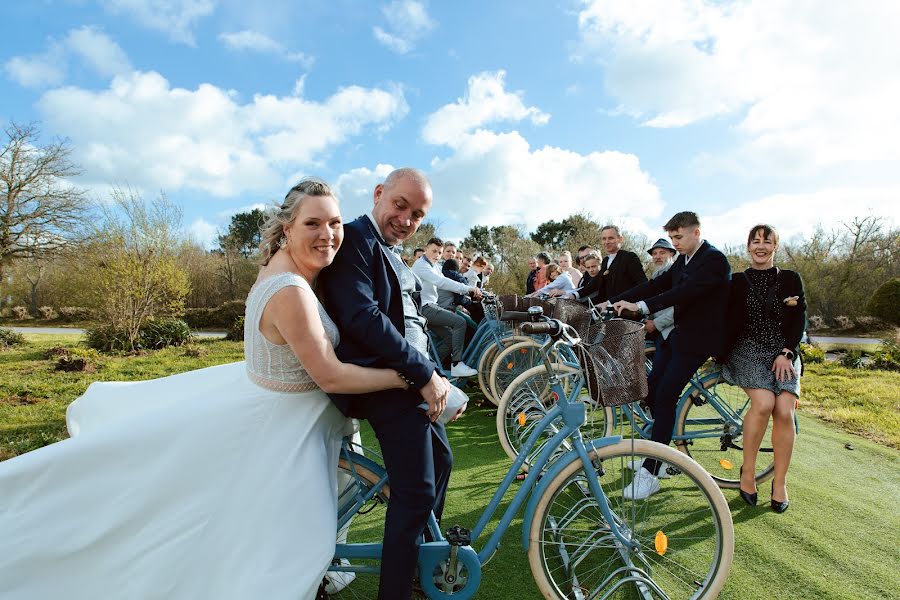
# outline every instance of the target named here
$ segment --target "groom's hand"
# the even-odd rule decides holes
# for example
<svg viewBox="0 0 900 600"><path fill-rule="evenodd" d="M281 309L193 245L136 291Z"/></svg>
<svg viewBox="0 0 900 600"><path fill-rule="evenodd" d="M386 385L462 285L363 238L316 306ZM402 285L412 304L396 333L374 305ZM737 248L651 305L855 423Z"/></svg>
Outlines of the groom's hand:
<svg viewBox="0 0 900 600"><path fill-rule="evenodd" d="M435 371L432 375L431 379L420 391L421 395L428 405L427 414L432 421L436 421L446 407L447 399L451 389L449 382Z"/></svg>

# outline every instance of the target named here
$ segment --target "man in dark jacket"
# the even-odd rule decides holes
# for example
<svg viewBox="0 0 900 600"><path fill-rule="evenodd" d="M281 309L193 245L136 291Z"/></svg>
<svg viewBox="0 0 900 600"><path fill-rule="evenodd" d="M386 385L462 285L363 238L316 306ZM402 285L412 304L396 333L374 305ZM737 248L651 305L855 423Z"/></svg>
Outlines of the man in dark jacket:
<svg viewBox="0 0 900 600"><path fill-rule="evenodd" d="M598 275L585 281L583 280L580 288L567 296L571 298L580 299L589 298L596 303L601 302L618 295L638 285L647 281L641 261L635 253L621 249L624 239L618 227L614 225L608 225L601 230L601 238L606 254L602 261Z"/></svg>
<svg viewBox="0 0 900 600"><path fill-rule="evenodd" d="M679 255L672 267L660 276L609 299L618 313L627 310L648 315L674 305L675 328L658 350L648 382L649 387L648 400L654 420L651 440L666 444L671 442L677 399L693 374L709 357L721 355L725 341L726 324L731 268L724 254L701 238L699 219L695 213L687 211L674 215L664 227ZM659 490L658 475L665 477L665 473L660 473L660 463L648 458L640 465L630 465L636 472L634 480L622 493L628 499L643 499Z"/></svg>
<svg viewBox="0 0 900 600"><path fill-rule="evenodd" d="M538 268L537 261L536 257L531 257L528 262L529 268L529 273L526 280L526 295L534 293L535 289L535 279L537 274Z"/></svg>

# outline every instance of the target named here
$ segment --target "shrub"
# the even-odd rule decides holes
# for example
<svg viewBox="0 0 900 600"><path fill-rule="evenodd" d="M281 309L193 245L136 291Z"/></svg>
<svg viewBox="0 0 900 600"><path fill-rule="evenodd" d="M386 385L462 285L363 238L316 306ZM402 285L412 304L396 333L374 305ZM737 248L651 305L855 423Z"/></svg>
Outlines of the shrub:
<svg viewBox="0 0 900 600"><path fill-rule="evenodd" d="M900 340L893 338L885 338L877 350L872 354L872 368L896 371L900 371Z"/></svg>
<svg viewBox="0 0 900 600"><path fill-rule="evenodd" d="M11 307L11 312L14 319L21 320L27 319L30 316L27 307L20 305Z"/></svg>
<svg viewBox="0 0 900 600"><path fill-rule="evenodd" d="M4 307L0 308L0 318L6 319L11 317L12 316L12 312L10 307Z"/></svg>
<svg viewBox="0 0 900 600"><path fill-rule="evenodd" d="M808 317L809 329L814 330L823 329L825 326L825 322L824 318L819 315L812 315Z"/></svg>
<svg viewBox="0 0 900 600"><path fill-rule="evenodd" d="M185 310L182 317L192 328L199 329L212 328L228 330L237 318L243 316L245 309L245 302L240 300L226 302L219 306L212 308L194 308Z"/></svg>
<svg viewBox="0 0 900 600"><path fill-rule="evenodd" d="M847 330L852 329L854 325L852 320L848 316L840 315L835 317L835 321L837 325L840 329Z"/></svg>
<svg viewBox="0 0 900 600"><path fill-rule="evenodd" d="M132 344L129 332L126 328L109 325L104 325L86 329L86 342L89 347L103 352L118 351L131 351L135 349Z"/></svg>
<svg viewBox="0 0 900 600"><path fill-rule="evenodd" d="M183 350L182 352L183 356L193 358L198 358L204 356L208 353L208 349L198 344L188 343L183 346Z"/></svg>
<svg viewBox="0 0 900 600"><path fill-rule="evenodd" d="M886 323L878 317L868 316L860 316L855 318L856 325L855 330L861 332L865 332L880 331L888 328Z"/></svg>
<svg viewBox="0 0 900 600"><path fill-rule="evenodd" d="M59 314L53 307L49 306L42 306L38 308L38 314L41 319L48 320L53 320L58 318Z"/></svg>
<svg viewBox="0 0 900 600"><path fill-rule="evenodd" d="M900 278L894 278L884 283L875 291L867 304L866 312L887 322L893 325L900 325Z"/></svg>
<svg viewBox="0 0 900 600"><path fill-rule="evenodd" d="M159 349L170 346L180 346L192 340L193 335L187 323L179 319L155 319L149 321L141 328L139 342L141 347L145 349Z"/></svg>
<svg viewBox="0 0 900 600"><path fill-rule="evenodd" d="M865 356L861 350L853 349L854 350L849 350L840 356L840 364L845 367L856 369L863 368L865 365Z"/></svg>
<svg viewBox="0 0 900 600"><path fill-rule="evenodd" d="M70 349L65 354L61 354L58 358L54 368L59 371L74 372L82 372L93 373L100 367L100 354L96 349Z"/></svg>
<svg viewBox="0 0 900 600"><path fill-rule="evenodd" d="M23 335L8 329L0 328L0 350L25 343L25 339Z"/></svg>
<svg viewBox="0 0 900 600"><path fill-rule="evenodd" d="M226 340L239 341L244 341L244 331L245 317L241 316L233 322L226 335Z"/></svg>
<svg viewBox="0 0 900 600"><path fill-rule="evenodd" d="M59 312L61 319L67 322L82 321L88 321L97 318L91 309L84 307L65 306L59 308Z"/></svg>
<svg viewBox="0 0 900 600"><path fill-rule="evenodd" d="M800 351L802 356L803 362L807 364L822 363L825 361L825 351L822 349L812 344L800 344Z"/></svg>
<svg viewBox="0 0 900 600"><path fill-rule="evenodd" d="M60 346L56 346L48 349L42 352L42 356L46 359L57 359L63 356L70 355L73 351L73 349L66 347Z"/></svg>

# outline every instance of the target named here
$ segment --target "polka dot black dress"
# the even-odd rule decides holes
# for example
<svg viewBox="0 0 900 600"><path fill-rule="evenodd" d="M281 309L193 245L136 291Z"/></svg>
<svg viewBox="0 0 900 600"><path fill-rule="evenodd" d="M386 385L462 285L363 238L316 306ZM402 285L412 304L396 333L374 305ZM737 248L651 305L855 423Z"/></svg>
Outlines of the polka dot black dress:
<svg viewBox="0 0 900 600"><path fill-rule="evenodd" d="M782 332L783 309L780 299L784 295L779 293L778 287L777 268L764 270L748 269L744 272L748 283L746 324L722 369L723 377L731 384L746 388L768 389L777 395L784 391L799 396L800 388L799 375L784 381L778 381L772 368L775 359L784 347L785 341ZM793 366L796 374L800 374L800 359L796 357Z"/></svg>

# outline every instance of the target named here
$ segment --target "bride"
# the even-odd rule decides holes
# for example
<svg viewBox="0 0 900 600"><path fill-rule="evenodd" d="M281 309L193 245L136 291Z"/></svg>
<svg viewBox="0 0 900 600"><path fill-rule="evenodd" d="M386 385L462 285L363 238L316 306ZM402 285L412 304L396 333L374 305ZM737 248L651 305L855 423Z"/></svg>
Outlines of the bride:
<svg viewBox="0 0 900 600"><path fill-rule="evenodd" d="M69 439L0 463L0 598L9 599L175 598L180 599L313 599L332 558L336 531L336 467L340 441L351 425L330 401L325 392L358 393L407 387L396 371L342 364L334 354L339 332L313 294L318 273L332 261L344 235L338 204L327 183L307 178L289 191L282 206L264 226L262 270L247 299L244 362L208 368L145 382L95 383L67 409Z"/></svg>

